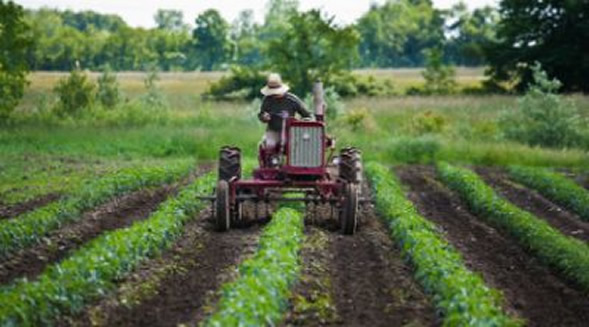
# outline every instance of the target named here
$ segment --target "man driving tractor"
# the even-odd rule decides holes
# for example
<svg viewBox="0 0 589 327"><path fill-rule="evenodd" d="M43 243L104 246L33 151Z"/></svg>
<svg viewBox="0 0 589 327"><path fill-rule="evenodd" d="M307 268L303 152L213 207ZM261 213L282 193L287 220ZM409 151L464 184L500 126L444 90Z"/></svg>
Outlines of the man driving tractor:
<svg viewBox="0 0 589 327"><path fill-rule="evenodd" d="M268 150L275 149L280 144L283 120L289 117L294 117L296 113L305 118L310 118L311 114L306 108L303 102L295 95L289 92L289 87L282 82L280 75L273 73L268 76L267 83L261 90L264 97L258 117L262 122L268 124L263 141L262 146Z"/></svg>

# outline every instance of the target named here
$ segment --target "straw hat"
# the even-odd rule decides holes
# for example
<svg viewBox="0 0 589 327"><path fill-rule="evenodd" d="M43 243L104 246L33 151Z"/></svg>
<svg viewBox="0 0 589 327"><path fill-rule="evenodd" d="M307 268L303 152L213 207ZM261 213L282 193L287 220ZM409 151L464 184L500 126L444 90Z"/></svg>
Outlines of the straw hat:
<svg viewBox="0 0 589 327"><path fill-rule="evenodd" d="M261 89L261 92L264 96L281 95L285 94L289 89L289 86L283 83L281 78L279 74L273 73L268 76L268 77L266 86Z"/></svg>

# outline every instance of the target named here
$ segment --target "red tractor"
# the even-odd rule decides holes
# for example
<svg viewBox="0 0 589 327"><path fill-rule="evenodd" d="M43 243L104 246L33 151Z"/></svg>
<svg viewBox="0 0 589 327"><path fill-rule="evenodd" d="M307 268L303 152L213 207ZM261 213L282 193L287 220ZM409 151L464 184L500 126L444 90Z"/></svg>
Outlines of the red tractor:
<svg viewBox="0 0 589 327"><path fill-rule="evenodd" d="M315 121L290 118L283 119L283 124L281 142L271 150L260 145L258 157L260 167L253 171L253 179L241 179L241 150L235 147L225 146L220 150L217 187L213 198L216 226L219 231L227 231L232 223L242 219L242 206L245 201L262 202L268 203L284 201L299 201L328 204L337 209L340 227L343 234L354 234L358 224L358 210L361 199L362 164L360 151L350 147L342 149L338 157L334 159L335 141L326 134L326 123L324 119L325 108L322 84L318 82L313 89L315 113ZM283 193L299 193L299 197L285 197Z"/></svg>

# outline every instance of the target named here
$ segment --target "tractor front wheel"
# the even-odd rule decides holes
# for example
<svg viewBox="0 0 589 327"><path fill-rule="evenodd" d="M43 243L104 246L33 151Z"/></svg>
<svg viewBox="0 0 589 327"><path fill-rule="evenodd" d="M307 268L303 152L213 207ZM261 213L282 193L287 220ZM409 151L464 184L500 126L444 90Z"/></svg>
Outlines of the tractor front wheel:
<svg viewBox="0 0 589 327"><path fill-rule="evenodd" d="M223 180L219 180L217 184L216 193L216 199L215 203L216 207L215 209L216 215L215 219L216 221L216 229L221 232L229 230L230 226L230 214L229 191L229 185L227 181Z"/></svg>
<svg viewBox="0 0 589 327"><path fill-rule="evenodd" d="M340 218L341 230L344 235L353 235L356 231L358 223L359 191L359 185L351 183L347 183L344 188L344 198L341 209L340 214Z"/></svg>

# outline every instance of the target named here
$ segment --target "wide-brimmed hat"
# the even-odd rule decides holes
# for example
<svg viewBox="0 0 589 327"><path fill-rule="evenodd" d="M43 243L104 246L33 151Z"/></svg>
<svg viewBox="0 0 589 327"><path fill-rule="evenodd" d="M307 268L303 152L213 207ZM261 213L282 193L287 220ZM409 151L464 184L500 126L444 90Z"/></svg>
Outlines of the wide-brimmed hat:
<svg viewBox="0 0 589 327"><path fill-rule="evenodd" d="M266 86L261 89L261 92L264 96L281 95L285 94L289 89L289 86L283 83L281 78L279 74L273 73L268 76L268 77Z"/></svg>

